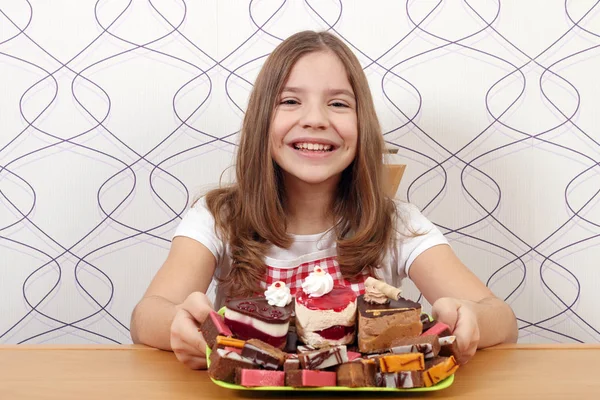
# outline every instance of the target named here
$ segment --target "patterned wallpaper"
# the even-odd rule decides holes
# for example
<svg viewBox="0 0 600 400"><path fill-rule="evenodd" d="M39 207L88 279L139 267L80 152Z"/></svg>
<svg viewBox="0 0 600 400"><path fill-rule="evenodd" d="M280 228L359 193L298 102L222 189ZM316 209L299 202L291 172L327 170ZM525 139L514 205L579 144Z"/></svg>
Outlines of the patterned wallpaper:
<svg viewBox="0 0 600 400"><path fill-rule="evenodd" d="M519 319L521 342L592 342L600 340L598 245L600 232L600 142L600 79L600 6L596 0L410 0L406 1L314 0L201 0L0 0L0 321L0 343L129 343L129 314L167 254L172 232L194 196L231 177L230 169L249 92L263 60L282 39L302 29L332 30L356 52L369 79L387 142L400 150L391 160L408 164L397 196L414 203L446 233L459 257L497 294L511 303ZM415 298L419 295L408 281L405 291Z"/></svg>

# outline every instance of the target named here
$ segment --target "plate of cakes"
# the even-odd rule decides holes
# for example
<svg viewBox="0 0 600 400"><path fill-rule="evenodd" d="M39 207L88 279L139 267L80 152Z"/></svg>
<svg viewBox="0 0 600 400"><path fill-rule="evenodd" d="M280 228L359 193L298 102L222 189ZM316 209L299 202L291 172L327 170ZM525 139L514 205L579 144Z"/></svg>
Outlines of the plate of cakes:
<svg viewBox="0 0 600 400"><path fill-rule="evenodd" d="M446 325L422 313L420 304L401 297L399 289L373 278L366 278L364 295L357 296L349 287L334 285L331 275L318 266L305 280L295 296L291 296L289 288L281 281L273 283L265 292L265 296L230 300L219 312L212 312L200 328L207 345L208 374L215 384L231 389L248 390L392 391L434 391L449 387L459 366L456 360L456 341Z"/></svg>

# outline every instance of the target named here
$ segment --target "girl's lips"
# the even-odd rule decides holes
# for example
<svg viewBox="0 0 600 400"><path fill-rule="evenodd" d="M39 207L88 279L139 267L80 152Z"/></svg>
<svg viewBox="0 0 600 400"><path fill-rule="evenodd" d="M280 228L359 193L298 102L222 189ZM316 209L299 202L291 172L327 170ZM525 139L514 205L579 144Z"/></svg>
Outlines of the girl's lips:
<svg viewBox="0 0 600 400"><path fill-rule="evenodd" d="M331 140L323 138L309 137L299 137L288 143L291 146L296 146L297 144L306 143L329 146L333 149L337 149L339 146L340 148L339 143L337 143Z"/></svg>
<svg viewBox="0 0 600 400"><path fill-rule="evenodd" d="M311 159L321 159L326 158L330 156L336 152L337 148L332 148L331 150L327 151L319 151L311 150L297 149L292 145L288 146L297 154L302 157L305 157Z"/></svg>

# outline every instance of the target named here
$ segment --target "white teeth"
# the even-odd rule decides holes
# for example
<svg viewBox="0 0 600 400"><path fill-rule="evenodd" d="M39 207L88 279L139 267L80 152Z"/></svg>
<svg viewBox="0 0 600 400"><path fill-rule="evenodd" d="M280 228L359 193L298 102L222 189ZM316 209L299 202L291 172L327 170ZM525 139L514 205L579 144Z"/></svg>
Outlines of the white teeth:
<svg viewBox="0 0 600 400"><path fill-rule="evenodd" d="M330 151L332 147L332 146L327 144L311 143L295 143L294 146L297 150L298 149L313 151Z"/></svg>

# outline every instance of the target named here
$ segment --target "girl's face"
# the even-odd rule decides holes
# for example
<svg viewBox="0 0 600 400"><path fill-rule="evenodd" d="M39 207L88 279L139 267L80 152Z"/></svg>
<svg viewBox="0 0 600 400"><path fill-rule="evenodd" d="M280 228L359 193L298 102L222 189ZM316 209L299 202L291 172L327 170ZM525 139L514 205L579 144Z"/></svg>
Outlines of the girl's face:
<svg viewBox="0 0 600 400"><path fill-rule="evenodd" d="M330 52L323 51L308 54L300 58L292 68L289 78L284 87L275 110L269 132L272 158L282 168L286 181L295 180L310 184L337 183L343 170L348 167L355 158L358 134L356 104L355 96L343 65L337 56Z"/></svg>

